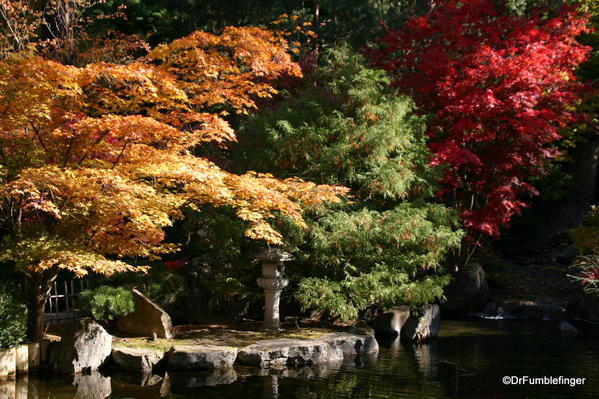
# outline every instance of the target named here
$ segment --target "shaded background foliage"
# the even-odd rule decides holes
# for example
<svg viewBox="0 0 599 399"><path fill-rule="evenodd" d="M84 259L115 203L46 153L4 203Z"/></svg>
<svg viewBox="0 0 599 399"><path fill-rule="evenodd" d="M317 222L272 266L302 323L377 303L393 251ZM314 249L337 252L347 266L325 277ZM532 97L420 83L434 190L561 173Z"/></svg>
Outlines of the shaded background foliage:
<svg viewBox="0 0 599 399"><path fill-rule="evenodd" d="M380 21L389 21L395 25L401 21L407 10L423 10L429 7L427 1L359 0L307 0L236 0L228 1L206 0L155 0L151 1L133 0L120 1L114 0L101 7L105 11L115 10L121 3L126 5L127 21L120 24L120 29L149 37L149 41L153 44L170 40L197 29L215 32L229 25L263 25L275 20L282 14L299 16L302 22L310 22L321 38L320 43L332 44L341 41L347 41L359 46L376 37Z"/></svg>

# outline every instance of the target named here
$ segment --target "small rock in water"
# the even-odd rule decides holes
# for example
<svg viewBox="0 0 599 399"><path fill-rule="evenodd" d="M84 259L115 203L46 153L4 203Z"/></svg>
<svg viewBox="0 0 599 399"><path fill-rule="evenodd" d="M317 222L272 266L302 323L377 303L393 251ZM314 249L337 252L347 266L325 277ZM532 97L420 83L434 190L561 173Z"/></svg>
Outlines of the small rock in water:
<svg viewBox="0 0 599 399"><path fill-rule="evenodd" d="M497 310L497 316L501 317L505 317L506 315L506 313L503 307L498 307Z"/></svg>
<svg viewBox="0 0 599 399"><path fill-rule="evenodd" d="M410 316L401 330L400 335L402 341L407 342L414 342L421 343L436 338L438 335L440 324L440 309L438 305L434 304L432 305L424 305L419 308L419 315L412 315Z"/></svg>
<svg viewBox="0 0 599 399"><path fill-rule="evenodd" d="M565 320L562 320L559 324L559 328L561 332L562 337L569 338L575 337L578 333L578 330L569 322Z"/></svg>

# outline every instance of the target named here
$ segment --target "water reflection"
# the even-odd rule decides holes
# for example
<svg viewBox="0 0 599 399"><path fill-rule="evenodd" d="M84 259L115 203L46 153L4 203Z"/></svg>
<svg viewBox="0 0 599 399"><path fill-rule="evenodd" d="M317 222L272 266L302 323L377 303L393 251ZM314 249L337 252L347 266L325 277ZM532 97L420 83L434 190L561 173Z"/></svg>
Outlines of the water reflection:
<svg viewBox="0 0 599 399"><path fill-rule="evenodd" d="M89 374L78 374L74 376L73 386L75 387L75 392L74 399L104 399L110 396L112 391L110 377L104 376L97 371L93 371Z"/></svg>
<svg viewBox="0 0 599 399"><path fill-rule="evenodd" d="M171 390L184 390L209 386L214 386L231 384L237 381L237 372L232 368L225 368L208 371L172 372L165 374L165 379L168 379L170 384Z"/></svg>
<svg viewBox="0 0 599 399"><path fill-rule="evenodd" d="M510 398L517 397L540 398L599 398L599 349L596 344L597 330L581 334L581 338L563 341L556 326L548 324L527 325L519 321L514 324L492 324L477 322L444 323L445 332L442 337L428 345L405 345L396 340L380 340L381 350L378 356L348 357L341 362L307 367L280 369L261 369L243 366L223 370L145 375L110 373L106 375L95 373L73 377L69 380L34 375L0 384L0 398L65 399L113 399L136 398L144 399L235 398L299 398L425 398L429 399L466 398ZM583 386L574 388L566 386L506 386L500 381L504 375L553 376L586 377L588 382Z"/></svg>

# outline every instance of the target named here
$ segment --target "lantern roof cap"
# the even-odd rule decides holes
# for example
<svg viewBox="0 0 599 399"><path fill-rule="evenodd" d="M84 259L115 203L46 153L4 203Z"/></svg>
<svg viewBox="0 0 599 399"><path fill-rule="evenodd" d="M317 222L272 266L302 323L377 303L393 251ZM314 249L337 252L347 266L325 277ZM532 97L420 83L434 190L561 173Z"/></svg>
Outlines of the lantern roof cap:
<svg viewBox="0 0 599 399"><path fill-rule="evenodd" d="M271 262L283 262L290 261L295 259L291 254L278 248L268 248L260 251L255 257L257 260Z"/></svg>

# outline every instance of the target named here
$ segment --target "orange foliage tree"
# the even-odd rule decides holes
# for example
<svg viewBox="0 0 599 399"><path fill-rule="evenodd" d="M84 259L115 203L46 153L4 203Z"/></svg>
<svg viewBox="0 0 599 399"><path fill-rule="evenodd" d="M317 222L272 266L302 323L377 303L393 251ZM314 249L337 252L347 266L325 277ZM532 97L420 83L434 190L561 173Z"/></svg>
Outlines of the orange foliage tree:
<svg viewBox="0 0 599 399"><path fill-rule="evenodd" d="M255 99L275 94L274 80L285 75L301 76L300 68L290 59L285 41L270 32L255 28L230 28L217 35L198 32L153 49L146 57L127 64L94 63L81 67L69 66L29 54L17 53L0 60L0 226L5 232L0 261L11 261L26 274L29 284L29 338L35 339L43 336L43 309L52 284L61 268L81 277L90 271L106 275L123 271L144 271L143 259L155 259L178 248L164 241L164 229L183 215L182 208L188 207L201 211L203 205L230 207L247 225L246 237L280 245L282 236L268 223L277 215L286 215L302 225L301 208L326 201L336 201L346 190L340 187L316 185L296 179L278 180L271 176L249 172L243 175L231 174L193 152L201 145L223 145L236 139L234 132L224 118L227 112L245 113L256 107Z"/></svg>

